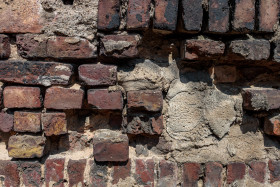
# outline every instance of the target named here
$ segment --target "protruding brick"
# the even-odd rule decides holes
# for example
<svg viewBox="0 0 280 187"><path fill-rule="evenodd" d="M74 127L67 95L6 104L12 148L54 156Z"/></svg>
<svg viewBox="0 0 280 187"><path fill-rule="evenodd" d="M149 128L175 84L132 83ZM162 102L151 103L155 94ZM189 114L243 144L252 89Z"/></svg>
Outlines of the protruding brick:
<svg viewBox="0 0 280 187"><path fill-rule="evenodd" d="M49 57L51 57L61 59L88 59L97 57L97 47L89 42L89 41L84 39L72 37L56 37L48 40L47 45L47 53Z"/></svg>
<svg viewBox="0 0 280 187"><path fill-rule="evenodd" d="M224 33L229 31L229 12L230 14L229 6L229 2L226 0L210 0L209 3L209 23L208 28L210 32L220 33Z"/></svg>
<svg viewBox="0 0 280 187"><path fill-rule="evenodd" d="M134 111L143 111L158 112L162 110L163 104L163 99L162 92L158 90L142 90L140 91L129 91L127 94L127 106L129 110Z"/></svg>
<svg viewBox="0 0 280 187"><path fill-rule="evenodd" d="M177 167L176 163L172 162L167 162L169 161L162 160L159 164L159 173L158 186L176 186L177 184Z"/></svg>
<svg viewBox="0 0 280 187"><path fill-rule="evenodd" d="M270 45L269 41L261 39L259 40L236 40L231 42L229 52L229 59L234 60L266 60L269 58L270 54Z"/></svg>
<svg viewBox="0 0 280 187"><path fill-rule="evenodd" d="M15 113L14 111L14 131L19 132L31 132L36 133L41 131L41 113L27 112L20 112L16 111Z"/></svg>
<svg viewBox="0 0 280 187"><path fill-rule="evenodd" d="M280 4L278 0L260 0L259 5L259 31L272 32L274 31L274 27L277 25L279 18L279 16Z"/></svg>
<svg viewBox="0 0 280 187"><path fill-rule="evenodd" d="M214 187L221 187L222 185L222 173L223 167L220 163L214 162L210 162L205 164L205 178L204 180L205 186Z"/></svg>
<svg viewBox="0 0 280 187"><path fill-rule="evenodd" d="M105 35L101 40L101 44L100 55L109 57L122 58L132 58L137 57L139 52L138 50L138 46L140 43L140 36L138 35Z"/></svg>
<svg viewBox="0 0 280 187"><path fill-rule="evenodd" d="M44 104L45 108L58 109L80 109L82 106L84 94L84 91L80 89L57 87L51 87L46 90L46 92Z"/></svg>
<svg viewBox="0 0 280 187"><path fill-rule="evenodd" d="M101 30L116 30L119 28L120 24L120 1L118 0L99 0L98 13L98 29Z"/></svg>
<svg viewBox="0 0 280 187"><path fill-rule="evenodd" d="M182 18L183 30L191 32L197 32L201 31L202 24L203 18L203 4L202 6L203 0L182 0Z"/></svg>
<svg viewBox="0 0 280 187"><path fill-rule="evenodd" d="M26 87L12 86L8 86L10 87L5 87L3 94L4 98L4 106L7 108L40 108L41 106L41 101L40 88L34 87Z"/></svg>
<svg viewBox="0 0 280 187"><path fill-rule="evenodd" d="M264 127L264 132L269 135L280 136L280 114L276 113L274 114L273 114L265 118Z"/></svg>
<svg viewBox="0 0 280 187"><path fill-rule="evenodd" d="M224 53L225 48L225 44L223 42L211 40L202 40L192 39L190 40L186 40L182 42L181 49L182 59L189 60L199 60L216 59L221 57Z"/></svg>
<svg viewBox="0 0 280 187"><path fill-rule="evenodd" d="M9 41L9 37L5 35L0 34L0 59L6 59L10 57L11 51L10 43Z"/></svg>
<svg viewBox="0 0 280 187"><path fill-rule="evenodd" d="M79 78L87 84L85 85L96 86L106 86L115 85L117 80L117 67L112 65L94 64L89 64L87 65L83 65L79 66Z"/></svg>
<svg viewBox="0 0 280 187"><path fill-rule="evenodd" d="M91 167L90 168L90 185L88 186L97 187L107 187L108 177L108 167L106 162L96 162L92 160L90 162Z"/></svg>
<svg viewBox="0 0 280 187"><path fill-rule="evenodd" d="M121 134L120 132L108 130L100 130L96 132L95 131L93 142L93 154L96 161L128 161L129 151L128 141L129 142L127 135Z"/></svg>
<svg viewBox="0 0 280 187"><path fill-rule="evenodd" d="M147 160L137 159L136 162L136 168L135 179L138 184L145 185L154 186L154 167L155 165L153 160L151 159Z"/></svg>
<svg viewBox="0 0 280 187"><path fill-rule="evenodd" d="M147 29L149 26L150 20L150 16L151 0L129 0L128 4L127 17L127 29L132 30Z"/></svg>
<svg viewBox="0 0 280 187"><path fill-rule="evenodd" d="M66 114L64 113L45 113L43 114L42 115L42 124L44 132L46 136L59 135L68 133L67 132L67 127Z"/></svg>
<svg viewBox="0 0 280 187"><path fill-rule="evenodd" d="M78 160L72 160L70 159L67 166L67 169L69 181L69 187L76 186L85 186L84 179L84 175L86 164L86 159Z"/></svg>
<svg viewBox="0 0 280 187"><path fill-rule="evenodd" d="M198 181L201 173L201 168L200 164L196 163L185 163L183 167L183 187L194 187L198 185Z"/></svg>
<svg viewBox="0 0 280 187"><path fill-rule="evenodd" d="M214 80L215 83L231 83L235 82L237 78L237 74L236 67L234 66L229 66L223 65L225 66L217 66L210 68L210 72L211 76Z"/></svg>
<svg viewBox="0 0 280 187"><path fill-rule="evenodd" d="M25 187L26 186L41 186L43 185L41 180L42 176L41 165L39 162L23 162L20 164L20 168L22 172L22 181Z"/></svg>
<svg viewBox="0 0 280 187"><path fill-rule="evenodd" d="M1 112L0 115L0 131L5 132L9 132L13 129L13 125L14 119L13 115L6 113Z"/></svg>
<svg viewBox="0 0 280 187"><path fill-rule="evenodd" d="M18 168L18 163L16 162L5 160L0 160L0 175L3 176L4 176L4 180L1 180L2 184L6 187L13 187L20 186L20 178Z"/></svg>
<svg viewBox="0 0 280 187"><path fill-rule="evenodd" d="M46 138L42 136L22 135L14 135L9 138L8 147L9 156L15 158L35 158L35 157L39 158L43 156L43 153L46 141Z"/></svg>
<svg viewBox="0 0 280 187"><path fill-rule="evenodd" d="M64 169L65 159L61 158L57 158L59 159L47 159L45 163L45 177L46 187L50 187L54 185L53 184L58 187L64 187Z"/></svg>
<svg viewBox="0 0 280 187"><path fill-rule="evenodd" d="M58 63L50 62L33 62L27 61L29 62L11 61L5 61L0 63L0 81L16 83L24 84L49 86L54 84L61 85L68 85L70 78L73 73L71 65L67 64Z"/></svg>
<svg viewBox="0 0 280 187"><path fill-rule="evenodd" d="M177 0L155 0L155 8L154 25L154 29L166 31L175 31L177 24L178 5L179 1Z"/></svg>
<svg viewBox="0 0 280 187"><path fill-rule="evenodd" d="M91 89L89 90L88 91L88 103L91 105L95 108L105 110L122 110L123 108L123 101L122 92L120 91L110 91L106 89Z"/></svg>
<svg viewBox="0 0 280 187"><path fill-rule="evenodd" d="M279 173L280 167L280 162L278 161L269 160L268 165L268 166L270 173L270 183L273 183L277 181L280 181L280 171Z"/></svg>
<svg viewBox="0 0 280 187"><path fill-rule="evenodd" d="M243 163L232 163L227 165L227 184L231 184L236 181L239 180L245 179L244 178L246 169L246 165Z"/></svg>
<svg viewBox="0 0 280 187"><path fill-rule="evenodd" d="M116 184L118 183L120 179L124 180L131 175L131 161L129 160L125 162L117 162L115 166L114 164L112 176L113 180L112 179L112 184Z"/></svg>
<svg viewBox="0 0 280 187"><path fill-rule="evenodd" d="M233 19L233 29L236 31L242 32L245 31L249 31L254 30L255 22L255 0L235 0L234 21Z"/></svg>
<svg viewBox="0 0 280 187"><path fill-rule="evenodd" d="M249 176L255 180L256 181L260 183L264 183L265 182L266 168L266 163L264 162L254 161L250 163L249 172Z"/></svg>
<svg viewBox="0 0 280 187"><path fill-rule="evenodd" d="M243 108L247 110L252 110L256 111L261 110L267 110L276 109L280 108L280 90L275 89L271 88L261 88L255 87L257 88L246 88L242 90L243 102Z"/></svg>

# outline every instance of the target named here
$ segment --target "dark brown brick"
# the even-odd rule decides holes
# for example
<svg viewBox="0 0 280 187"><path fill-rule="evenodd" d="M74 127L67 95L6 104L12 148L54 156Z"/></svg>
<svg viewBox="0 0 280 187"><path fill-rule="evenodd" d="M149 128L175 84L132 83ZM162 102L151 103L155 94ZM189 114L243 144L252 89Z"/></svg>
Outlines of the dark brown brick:
<svg viewBox="0 0 280 187"><path fill-rule="evenodd" d="M58 109L78 109L82 108L83 99L84 95L84 91L80 89L76 89L57 87L51 87L46 90L45 100L44 103L45 108Z"/></svg>
<svg viewBox="0 0 280 187"><path fill-rule="evenodd" d="M4 184L5 187L15 187L20 186L20 178L18 168L18 164L17 162L4 160L0 160L0 175L3 176L4 176L4 180L2 184Z"/></svg>
<svg viewBox="0 0 280 187"><path fill-rule="evenodd" d="M229 66L223 65L225 66L217 66L210 68L210 73L213 79L214 79L214 83L232 83L236 81L237 77L237 71L235 66Z"/></svg>
<svg viewBox="0 0 280 187"><path fill-rule="evenodd" d="M127 29L132 30L138 30L147 29L149 26L150 20L150 16L151 0L129 0L128 4L127 17Z"/></svg>
<svg viewBox="0 0 280 187"><path fill-rule="evenodd" d="M147 160L137 159L136 162L136 172L134 176L135 176L135 181L136 179L137 184L144 185L154 186L154 167L155 165L153 160L151 159Z"/></svg>
<svg viewBox="0 0 280 187"><path fill-rule="evenodd" d="M239 32L248 31L254 30L255 20L255 0L235 0L235 8L234 13L233 28L234 30Z"/></svg>
<svg viewBox="0 0 280 187"><path fill-rule="evenodd" d="M275 41L275 46L276 46L274 50L273 59L274 61L279 62L280 62L280 40L276 40L278 41Z"/></svg>
<svg viewBox="0 0 280 187"><path fill-rule="evenodd" d="M222 185L222 173L223 167L220 163L214 162L210 162L205 164L205 178L204 180L205 186L214 187L221 187Z"/></svg>
<svg viewBox="0 0 280 187"><path fill-rule="evenodd" d="M88 90L88 103L94 107L95 108L103 110L122 110L123 108L123 101L122 92L120 91L111 91L111 92L106 89L92 89Z"/></svg>
<svg viewBox="0 0 280 187"><path fill-rule="evenodd" d="M5 87L3 94L4 98L4 106L7 108L40 108L41 106L41 101L40 88L34 87L26 87L12 86L8 86L10 87Z"/></svg>
<svg viewBox="0 0 280 187"><path fill-rule="evenodd" d="M165 160L161 160L159 164L159 171L158 186L176 186L177 184L177 167L176 163L172 162L169 162Z"/></svg>
<svg viewBox="0 0 280 187"><path fill-rule="evenodd" d="M68 64L57 63L51 62L33 62L29 61L25 62L15 61L5 61L0 63L0 81L16 83L24 84L49 86L54 84L61 85L68 85L70 78L73 73L72 66Z"/></svg>
<svg viewBox="0 0 280 187"><path fill-rule="evenodd" d="M42 124L44 132L46 136L59 135L68 133L67 132L67 127L66 114L64 113L45 113L43 114L42 115Z"/></svg>
<svg viewBox="0 0 280 187"><path fill-rule="evenodd" d="M83 65L79 66L79 76L80 80L84 81L86 85L95 86L108 86L115 85L117 80L117 66L110 65L96 64L90 64L86 65Z"/></svg>
<svg viewBox="0 0 280 187"><path fill-rule="evenodd" d="M8 36L0 34L0 59L6 59L10 57L11 51L10 43L9 38Z"/></svg>
<svg viewBox="0 0 280 187"><path fill-rule="evenodd" d="M278 113L274 113L276 114L273 114L265 118L264 125L264 132L269 135L280 136L280 115Z"/></svg>
<svg viewBox="0 0 280 187"><path fill-rule="evenodd" d="M124 180L131 175L131 161L129 160L125 162L117 162L115 166L114 164L112 176L113 180L112 179L112 184L116 184L118 183L120 179Z"/></svg>
<svg viewBox="0 0 280 187"><path fill-rule="evenodd" d="M58 187L64 187L64 183L63 185L64 179L64 169L65 159L61 158L56 158L58 159L47 159L45 163L45 177L46 187L50 187L54 185L53 184Z"/></svg>
<svg viewBox="0 0 280 187"><path fill-rule="evenodd" d="M9 132L13 129L13 125L14 119L13 115L1 112L0 115L0 131L5 132Z"/></svg>
<svg viewBox="0 0 280 187"><path fill-rule="evenodd" d="M22 172L21 171L22 177L22 183L26 186L36 186L38 187L43 185L42 181L41 180L42 176L41 165L39 162L22 162L20 165L20 169Z"/></svg>
<svg viewBox="0 0 280 187"><path fill-rule="evenodd" d="M203 0L182 0L182 14L183 30L191 32L197 32L201 31L203 18L203 9L202 4Z"/></svg>
<svg viewBox="0 0 280 187"><path fill-rule="evenodd" d="M210 32L220 33L224 33L229 31L229 14L230 12L229 8L229 4L227 0L210 0L209 3L209 23L208 28Z"/></svg>
<svg viewBox="0 0 280 187"><path fill-rule="evenodd" d="M199 177L202 171L201 172L201 168L200 164L196 163L185 163L183 166L183 187L196 187L198 184Z"/></svg>
<svg viewBox="0 0 280 187"><path fill-rule="evenodd" d="M90 163L90 185L88 186L95 187L107 187L108 177L108 167L106 162L96 162L93 160L91 160Z"/></svg>
<svg viewBox="0 0 280 187"><path fill-rule="evenodd" d="M246 169L246 165L243 163L232 163L227 165L227 184L231 184L236 181L239 180L245 179L244 178Z"/></svg>
<svg viewBox="0 0 280 187"><path fill-rule="evenodd" d="M119 28L120 24L120 1L118 0L99 0L98 13L98 29L101 30L116 30Z"/></svg>
<svg viewBox="0 0 280 187"><path fill-rule="evenodd" d="M41 113L27 112L20 112L16 111L15 113L14 111L14 131L19 132L31 132L36 133L41 131Z"/></svg>
<svg viewBox="0 0 280 187"><path fill-rule="evenodd" d="M84 179L84 175L86 164L86 159L76 160L72 160L70 159L67 166L67 169L69 181L69 185L70 187L75 186L85 186Z"/></svg>
<svg viewBox="0 0 280 187"><path fill-rule="evenodd" d="M280 162L278 161L269 160L268 165L268 166L270 173L270 183L273 183L277 181L280 181Z"/></svg>
<svg viewBox="0 0 280 187"><path fill-rule="evenodd" d="M276 26L279 19L279 15L280 5L278 0L260 0L259 5L259 30L262 31L269 32L273 32L275 28L274 27Z"/></svg>
<svg viewBox="0 0 280 187"><path fill-rule="evenodd" d="M266 168L266 164L267 163L258 161L254 161L250 163L249 170L249 176L255 180L256 181L260 183L264 183L265 182Z"/></svg>

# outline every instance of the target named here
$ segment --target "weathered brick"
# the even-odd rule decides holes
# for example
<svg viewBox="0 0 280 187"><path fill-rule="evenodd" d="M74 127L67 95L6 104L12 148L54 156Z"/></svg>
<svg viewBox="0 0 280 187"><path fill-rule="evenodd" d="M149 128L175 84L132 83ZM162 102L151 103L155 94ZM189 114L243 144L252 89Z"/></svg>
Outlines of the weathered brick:
<svg viewBox="0 0 280 187"><path fill-rule="evenodd" d="M88 65L83 65L79 66L79 78L87 84L85 85L96 86L106 86L115 85L117 80L117 66L112 65L94 64L86 64Z"/></svg>
<svg viewBox="0 0 280 187"><path fill-rule="evenodd" d="M224 33L229 31L229 15L230 11L229 8L229 4L227 0L210 0L209 3L209 17L208 30L211 32L220 33Z"/></svg>
<svg viewBox="0 0 280 187"><path fill-rule="evenodd" d="M199 177L202 171L201 172L201 168L200 164L196 163L185 163L183 167L183 187L194 187L198 186L198 183Z"/></svg>
<svg viewBox="0 0 280 187"><path fill-rule="evenodd" d="M225 48L225 44L223 42L211 40L204 40L190 39L192 40L187 40L183 41L181 47L182 55L182 59L189 60L199 60L216 59L221 57L224 53Z"/></svg>
<svg viewBox="0 0 280 187"><path fill-rule="evenodd" d="M9 132L13 129L13 125L14 119L13 115L6 113L1 112L0 115L0 131L5 132Z"/></svg>
<svg viewBox="0 0 280 187"><path fill-rule="evenodd" d="M96 161L126 161L128 160L129 152L129 144L128 146L129 141L127 135L121 134L121 132L114 131L108 130L100 130L96 132L95 133L93 140L93 154Z"/></svg>
<svg viewBox="0 0 280 187"><path fill-rule="evenodd" d="M0 34L0 59L6 59L10 57L11 51L10 43L9 38L8 36Z"/></svg>
<svg viewBox="0 0 280 187"><path fill-rule="evenodd" d="M8 152L10 157L17 158L35 158L35 157L39 158L43 156L43 153L46 141L46 138L41 136L23 135L14 135L9 138L8 147Z"/></svg>
<svg viewBox="0 0 280 187"><path fill-rule="evenodd" d="M16 111L15 113L14 111L14 131L19 132L32 132L36 133L41 131L41 113L27 112L20 112Z"/></svg>
<svg viewBox="0 0 280 187"><path fill-rule="evenodd" d="M276 113L274 114L273 114L265 118L264 125L264 132L269 135L280 136L280 114Z"/></svg>
<svg viewBox="0 0 280 187"><path fill-rule="evenodd" d="M113 180L112 179L112 184L116 184L118 183L120 179L124 180L128 177L130 176L131 172L131 160L129 160L125 162L116 162L116 165L114 165L113 170L112 176Z"/></svg>
<svg viewBox="0 0 280 187"><path fill-rule="evenodd" d="M24 1L18 0L8 1L1 1L0 4L1 9L0 14L0 33L40 33L43 26L42 24L42 20L40 16L41 8L42 10L41 5L39 1L35 0Z"/></svg>
<svg viewBox="0 0 280 187"><path fill-rule="evenodd" d="M51 87L46 90L46 92L44 104L45 108L58 109L80 109L82 106L84 94L84 91L81 89L77 89L58 87Z"/></svg>
<svg viewBox="0 0 280 187"><path fill-rule="evenodd" d="M176 163L172 162L169 162L165 160L161 160L159 164L159 173L158 186L176 186L177 184L177 167Z"/></svg>
<svg viewBox="0 0 280 187"><path fill-rule="evenodd" d="M177 0L155 0L155 8L154 25L154 29L166 31L175 31L176 29L177 23L178 5L179 1Z"/></svg>
<svg viewBox="0 0 280 187"><path fill-rule="evenodd" d="M106 89L92 89L88 90L88 103L91 105L95 108L99 109L112 110L122 110L123 108L123 101L122 92L120 91L109 91Z"/></svg>
<svg viewBox="0 0 280 187"><path fill-rule="evenodd" d="M98 13L98 29L101 30L116 30L119 28L120 24L120 1L118 0L99 0Z"/></svg>
<svg viewBox="0 0 280 187"><path fill-rule="evenodd" d="M151 159L147 160L137 159L136 162L136 172L134 176L135 176L135 181L136 179L137 184L144 185L154 186L154 169L155 165L153 160Z"/></svg>
<svg viewBox="0 0 280 187"><path fill-rule="evenodd" d="M242 90L243 102L243 108L247 110L256 110L254 111L263 110L267 110L276 109L280 108L280 90L275 89L271 88L260 88L257 87L253 88L246 88Z"/></svg>
<svg viewBox="0 0 280 187"><path fill-rule="evenodd" d="M4 106L7 108L40 108L41 106L41 101L40 88L36 87L27 87L11 86L7 86L9 87L5 87L3 94L4 98Z"/></svg>
<svg viewBox="0 0 280 187"><path fill-rule="evenodd" d="M229 59L238 60L266 60L269 58L270 54L270 45L269 41L261 39L259 40L236 40L231 42L229 49L229 56L228 54Z"/></svg>
<svg viewBox="0 0 280 187"><path fill-rule="evenodd" d="M163 104L163 99L162 92L158 90L142 90L140 91L129 91L127 94L127 106L129 110L134 111L140 111L144 110L145 111L158 112L162 110Z"/></svg>
<svg viewBox="0 0 280 187"><path fill-rule="evenodd" d="M61 59L88 59L97 57L97 47L89 42L89 41L84 39L72 37L55 37L50 39L49 39L47 43L47 55L50 57Z"/></svg>
<svg viewBox="0 0 280 187"><path fill-rule="evenodd" d="M64 187L64 183L63 185L64 179L64 171L65 159L63 158L59 158L55 159L47 159L45 163L45 177L46 187L55 186L60 187Z"/></svg>
<svg viewBox="0 0 280 187"><path fill-rule="evenodd" d="M275 46L276 46L274 50L273 59L274 61L279 62L280 62L280 40L276 40L278 41L275 41Z"/></svg>
<svg viewBox="0 0 280 187"><path fill-rule="evenodd" d="M69 185L70 187L75 186L85 186L84 179L84 175L86 164L86 159L76 160L72 160L70 159L68 163L67 169L69 181Z"/></svg>
<svg viewBox="0 0 280 187"><path fill-rule="evenodd" d="M278 161L269 160L268 165L268 166L270 173L270 183L273 183L277 181L280 181L280 162Z"/></svg>
<svg viewBox="0 0 280 187"><path fill-rule="evenodd" d="M267 163L258 161L254 161L250 163L249 170L249 176L255 180L256 181L260 183L264 183L265 182L266 168L266 164Z"/></svg>
<svg viewBox="0 0 280 187"><path fill-rule="evenodd" d="M272 32L274 31L274 26L276 26L278 22L279 18L278 14L279 16L280 5L278 0L260 0L259 5L259 31Z"/></svg>
<svg viewBox="0 0 280 187"><path fill-rule="evenodd" d="M237 77L237 71L235 66L230 66L224 65L222 66L217 66L210 68L210 72L211 76L214 80L214 83L231 83L236 81Z"/></svg>
<svg viewBox="0 0 280 187"><path fill-rule="evenodd" d="M149 26L150 20L150 16L151 0L131 0L128 2L127 19L127 29L132 30L147 29Z"/></svg>
<svg viewBox="0 0 280 187"><path fill-rule="evenodd" d="M227 165L227 184L231 184L236 181L239 180L245 179L244 178L246 169L246 165L243 163L231 163Z"/></svg>
<svg viewBox="0 0 280 187"><path fill-rule="evenodd" d="M11 61L4 61L0 63L0 81L16 83L24 84L39 85L49 86L54 84L61 85L68 85L70 78L73 73L72 66L68 64L57 63L51 62L33 62L27 61L29 62Z"/></svg>
<svg viewBox="0 0 280 187"><path fill-rule="evenodd" d="M138 50L138 46L140 43L140 36L138 35L107 35L102 38L101 39L101 44L100 55L107 56L107 57L124 58L132 58L137 57L139 52Z"/></svg>
<svg viewBox="0 0 280 187"><path fill-rule="evenodd" d="M203 9L202 4L203 0L182 0L182 14L183 30L191 32L197 32L201 31L202 24L203 18Z"/></svg>
<svg viewBox="0 0 280 187"><path fill-rule="evenodd" d="M20 165L20 170L22 171L21 173L22 177L22 181L25 187L26 186L38 186L38 187L43 185L41 180L42 176L41 165L39 162L22 162Z"/></svg>
<svg viewBox="0 0 280 187"><path fill-rule="evenodd" d="M42 124L44 132L46 136L59 135L68 133L67 132L67 127L66 114L64 113L45 113L43 114L42 115Z"/></svg>
<svg viewBox="0 0 280 187"><path fill-rule="evenodd" d="M91 167L90 168L90 185L88 186L95 187L107 187L108 178L107 173L108 175L108 167L106 162L96 162L93 160L91 160L90 163Z"/></svg>
<svg viewBox="0 0 280 187"><path fill-rule="evenodd" d="M221 187L222 185L222 173L223 167L220 163L214 162L210 162L205 164L205 178L204 180L205 186L214 187Z"/></svg>
<svg viewBox="0 0 280 187"><path fill-rule="evenodd" d="M4 176L4 181L1 180L0 184L3 184L3 186L8 187L13 187L20 186L20 178L18 168L18 163L16 162L4 160L0 160L0 175L3 176Z"/></svg>
<svg viewBox="0 0 280 187"><path fill-rule="evenodd" d="M239 31L243 32L244 31L249 31L254 30L255 20L255 0L235 0L234 21L233 19L233 28L235 31Z"/></svg>

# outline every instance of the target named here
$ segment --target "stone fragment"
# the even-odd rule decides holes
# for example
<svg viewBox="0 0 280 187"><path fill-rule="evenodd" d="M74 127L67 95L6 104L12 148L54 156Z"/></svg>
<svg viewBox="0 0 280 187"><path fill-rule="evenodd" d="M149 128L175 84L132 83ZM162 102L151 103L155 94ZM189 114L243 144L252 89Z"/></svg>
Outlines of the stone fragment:
<svg viewBox="0 0 280 187"><path fill-rule="evenodd" d="M96 162L93 160L91 160L90 163L90 185L88 186L95 187L107 187L108 177L108 167L106 162Z"/></svg>
<svg viewBox="0 0 280 187"><path fill-rule="evenodd" d="M56 185L54 186L60 187L64 187L64 171L65 159L63 158L54 158L52 159L47 159L45 162L45 179L46 187L50 187Z"/></svg>
<svg viewBox="0 0 280 187"><path fill-rule="evenodd" d="M231 163L227 165L227 184L231 184L236 181L239 180L245 179L244 178L246 169L246 165L243 163Z"/></svg>
<svg viewBox="0 0 280 187"><path fill-rule="evenodd" d="M233 30L240 32L246 31L250 31L254 30L255 22L255 0L235 0L235 6L233 22Z"/></svg>
<svg viewBox="0 0 280 187"><path fill-rule="evenodd" d="M159 164L159 171L158 186L176 186L177 184L177 167L176 163L167 161L165 160L161 160Z"/></svg>
<svg viewBox="0 0 280 187"><path fill-rule="evenodd" d="M225 33L229 31L229 15L230 13L229 2L225 0L210 0L209 3L209 19L208 28L210 32L221 33Z"/></svg>
<svg viewBox="0 0 280 187"><path fill-rule="evenodd" d="M264 125L264 132L269 135L280 136L280 115L278 113L274 113L276 114L273 114L265 118Z"/></svg>
<svg viewBox="0 0 280 187"><path fill-rule="evenodd" d="M85 186L84 179L84 174L86 166L86 159L76 160L74 160L70 159L67 166L67 170L69 181L69 187L78 186Z"/></svg>
<svg viewBox="0 0 280 187"><path fill-rule="evenodd" d="M40 158L43 156L45 144L46 144L46 138L41 136L25 135L14 135L9 138L8 147L8 152L10 157L17 158Z"/></svg>
<svg viewBox="0 0 280 187"><path fill-rule="evenodd" d="M237 71L235 66L230 66L225 65L221 66L217 66L210 68L210 72L212 79L213 77L214 83L232 83L236 81L237 77Z"/></svg>
<svg viewBox="0 0 280 187"><path fill-rule="evenodd" d="M150 18L151 0L130 0L128 1L127 20L127 29L130 30L140 30L149 28Z"/></svg>
<svg viewBox="0 0 280 187"><path fill-rule="evenodd" d="M185 163L183 166L183 185L184 187L191 186L198 186L198 182L200 175L202 171L201 170L201 165L197 163Z"/></svg>
<svg viewBox="0 0 280 187"><path fill-rule="evenodd" d="M135 180L136 180L138 184L149 186L154 186L154 172L155 164L153 160L153 159L144 160L140 159L137 159L136 162L136 172L134 176L135 176Z"/></svg>
<svg viewBox="0 0 280 187"><path fill-rule="evenodd" d="M46 136L59 135L68 133L67 132L67 127L66 114L64 113L45 113L43 114L42 115L42 124L44 132Z"/></svg>
<svg viewBox="0 0 280 187"><path fill-rule="evenodd" d="M20 186L20 179L18 167L18 162L11 161L5 160L0 160L0 174L2 179L0 184L1 184L6 187L13 187Z"/></svg>
<svg viewBox="0 0 280 187"><path fill-rule="evenodd" d="M5 132L10 132L13 128L14 124L12 123L14 123L14 119L13 115L6 113L1 112L0 115L0 131Z"/></svg>
<svg viewBox="0 0 280 187"><path fill-rule="evenodd" d="M125 162L117 162L117 163L115 166L114 164L112 176L113 180L112 179L112 184L117 184L121 179L124 180L131 175L131 160L129 160Z"/></svg>
<svg viewBox="0 0 280 187"><path fill-rule="evenodd" d="M279 18L279 16L280 4L278 0L260 0L259 5L259 18L258 16L259 22L259 31L269 32L273 32L278 22Z"/></svg>
<svg viewBox="0 0 280 187"><path fill-rule="evenodd" d="M10 43L9 38L8 36L1 34L0 35L0 59L6 59L10 57L11 51Z"/></svg>
<svg viewBox="0 0 280 187"><path fill-rule="evenodd" d="M201 0L182 0L182 6L183 30L186 31L193 32L197 32L201 31L203 16L203 1Z"/></svg>
<svg viewBox="0 0 280 187"><path fill-rule="evenodd" d="M31 132L36 133L41 131L41 113L29 112L23 112L18 111L14 112L14 131L19 132Z"/></svg>
<svg viewBox="0 0 280 187"><path fill-rule="evenodd" d="M214 187L221 187L222 185L222 173L223 167L220 163L216 162L209 162L205 164L205 176L204 180L205 186Z"/></svg>
<svg viewBox="0 0 280 187"><path fill-rule="evenodd" d="M250 163L249 170L249 176L255 180L256 181L260 183L264 183L265 181L266 172L266 168L267 166L265 162L258 161L254 161Z"/></svg>
<svg viewBox="0 0 280 187"><path fill-rule="evenodd" d="M38 187L43 185L41 180L42 176L41 165L40 163L36 161L37 162L23 162L20 164L20 168L22 172L22 181L24 186L38 186Z"/></svg>
<svg viewBox="0 0 280 187"><path fill-rule="evenodd" d="M118 0L99 0L98 13L98 29L107 31L108 30L116 30L119 28L120 24L120 1Z"/></svg>

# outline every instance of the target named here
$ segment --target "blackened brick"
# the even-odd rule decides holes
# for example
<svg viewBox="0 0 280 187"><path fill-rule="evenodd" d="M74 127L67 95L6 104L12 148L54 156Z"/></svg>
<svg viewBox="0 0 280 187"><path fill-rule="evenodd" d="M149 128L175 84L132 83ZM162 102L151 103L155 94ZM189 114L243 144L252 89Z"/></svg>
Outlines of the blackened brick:
<svg viewBox="0 0 280 187"><path fill-rule="evenodd" d="M159 164L159 171L158 186L176 186L177 182L177 166L175 162L169 162L165 160L161 160Z"/></svg>
<svg viewBox="0 0 280 187"><path fill-rule="evenodd" d="M98 13L98 29L101 30L116 30L119 28L120 24L120 0L99 0Z"/></svg>
<svg viewBox="0 0 280 187"><path fill-rule="evenodd" d="M201 31L203 18L203 9L202 4L203 0L182 0L182 14L183 30L191 32L197 32Z"/></svg>
<svg viewBox="0 0 280 187"><path fill-rule="evenodd" d="M108 177L108 166L107 162L96 162L93 160L91 160L90 163L90 185L88 186L95 187L107 187Z"/></svg>
<svg viewBox="0 0 280 187"><path fill-rule="evenodd" d="M138 30L147 29L149 26L150 20L150 16L151 0L129 0L128 4L127 19L127 29L132 30Z"/></svg>
<svg viewBox="0 0 280 187"><path fill-rule="evenodd" d="M229 31L229 14L230 12L229 8L229 4L227 0L210 0L209 3L209 23L208 28L210 32L220 33L224 33Z"/></svg>
<svg viewBox="0 0 280 187"><path fill-rule="evenodd" d="M0 59L5 59L9 58L11 53L11 49L9 39L9 37L5 35L0 34Z"/></svg>
<svg viewBox="0 0 280 187"><path fill-rule="evenodd" d="M280 181L280 162L278 161L269 160L268 165L268 166L270 173L270 183L273 183L277 181Z"/></svg>
<svg viewBox="0 0 280 187"><path fill-rule="evenodd" d="M34 186L38 187L43 185L41 180L42 176L41 165L39 162L23 162L20 164L20 168L22 172L22 181L25 186Z"/></svg>

